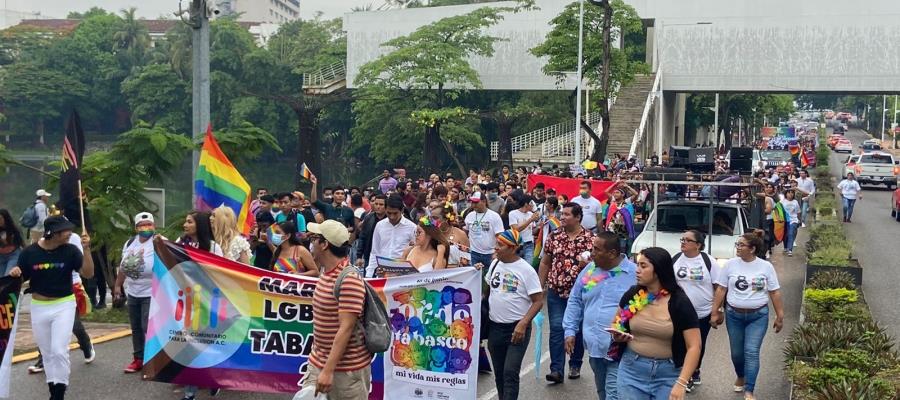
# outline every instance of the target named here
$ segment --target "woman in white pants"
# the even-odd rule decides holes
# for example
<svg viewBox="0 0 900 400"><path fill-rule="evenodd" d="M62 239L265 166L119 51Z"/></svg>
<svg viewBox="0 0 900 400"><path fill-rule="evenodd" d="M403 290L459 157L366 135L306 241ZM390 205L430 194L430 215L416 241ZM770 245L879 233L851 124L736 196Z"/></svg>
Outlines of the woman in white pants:
<svg viewBox="0 0 900 400"><path fill-rule="evenodd" d="M52 400L63 400L69 381L70 368L68 347L76 312L76 302L72 287L72 274L77 271L87 279L93 276L93 263L82 267L82 252L75 246L68 242L75 226L63 216L51 216L44 221L43 240L26 248L20 255L16 266L8 274L14 277L21 277L26 281L31 281L28 291L32 293L31 316L33 335L43 356L46 379ZM89 254L89 237L84 234L83 241L85 253Z"/></svg>

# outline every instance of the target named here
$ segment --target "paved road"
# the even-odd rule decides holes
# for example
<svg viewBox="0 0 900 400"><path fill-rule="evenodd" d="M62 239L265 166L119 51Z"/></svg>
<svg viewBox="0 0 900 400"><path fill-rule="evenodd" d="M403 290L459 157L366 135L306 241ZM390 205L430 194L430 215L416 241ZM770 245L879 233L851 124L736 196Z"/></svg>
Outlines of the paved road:
<svg viewBox="0 0 900 400"><path fill-rule="evenodd" d="M181 395L173 393L172 385L142 381L135 375L124 375L121 370L130 358L131 346L129 337L97 345L98 357L94 364L84 365L79 351L71 352L72 368L70 399L178 399ZM784 341L797 322L802 287L804 254L802 243L806 241L806 233L802 229L798 251L792 259L778 254L773 260L783 289L786 311L785 330L777 335L770 329L763 346L762 368L757 385L758 399L787 399L790 387L782 371L782 349ZM539 380L535 380L534 345L530 349L523 366L520 398L524 400L563 399L587 399L596 398L593 376L586 362L583 369L583 376L580 380L552 386L546 384L542 377L549 371L549 361L545 345ZM727 334L723 328L711 332L703 372L703 384L687 398L695 400L739 399L741 395L731 392L734 375L730 362ZM13 366L13 379L12 398L19 400L40 400L48 398L43 375L27 375L27 362ZM290 399L291 395L278 395L232 392L225 392L216 398L228 400L248 399L271 400ZM496 399L492 375L482 375L479 380L478 400ZM548 331L545 327L545 344Z"/></svg>
<svg viewBox="0 0 900 400"><path fill-rule="evenodd" d="M884 185L872 186L865 185L863 189L863 199L856 203L852 223L846 225L849 236L854 245L853 255L858 258L864 270L863 279L863 287L866 294L866 299L875 317L895 338L900 337L900 315L896 311L896 296L887 296L882 294L895 293L900 277L897 273L897 260L900 254L897 244L900 236L900 224L891 218L891 192ZM841 174L840 165L846 158L846 154L833 153L831 157L831 174L836 177ZM863 130L851 129L847 135L855 147L869 137Z"/></svg>

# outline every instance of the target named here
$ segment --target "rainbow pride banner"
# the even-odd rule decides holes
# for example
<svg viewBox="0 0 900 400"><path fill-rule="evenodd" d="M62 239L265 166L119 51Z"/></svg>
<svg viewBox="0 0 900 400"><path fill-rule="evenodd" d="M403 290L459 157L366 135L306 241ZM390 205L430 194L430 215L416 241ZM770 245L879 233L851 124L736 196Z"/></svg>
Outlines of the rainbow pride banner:
<svg viewBox="0 0 900 400"><path fill-rule="evenodd" d="M312 299L317 279L268 271L227 260L203 251L158 239L153 270L152 298L144 359L144 374L154 381L240 391L293 393L298 391L307 369L307 360L313 345L313 314ZM472 399L477 397L477 369L480 316L481 274L473 268L455 268L411 275L367 280L376 290L389 311L394 340L388 352L375 356L372 366L371 400L420 398L423 393L432 393L435 399Z"/></svg>
<svg viewBox="0 0 900 400"><path fill-rule="evenodd" d="M20 278L15 278L8 276L0 277L0 354L2 354L0 364L0 398L10 398L10 379L12 371L12 359L15 341L16 330L19 319L17 317L22 281Z"/></svg>

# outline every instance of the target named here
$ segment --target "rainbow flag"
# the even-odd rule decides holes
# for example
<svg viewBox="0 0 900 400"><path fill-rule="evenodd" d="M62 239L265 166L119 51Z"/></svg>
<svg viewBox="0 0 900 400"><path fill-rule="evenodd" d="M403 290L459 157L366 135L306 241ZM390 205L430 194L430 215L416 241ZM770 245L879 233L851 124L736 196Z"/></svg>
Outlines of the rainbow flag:
<svg viewBox="0 0 900 400"><path fill-rule="evenodd" d="M540 261L540 257L543 250L543 244L546 239L544 236L544 231L543 227L538 231L538 236L535 241L534 253L533 254L532 266L536 268L539 266ZM561 222L554 216L550 216L546 218L543 224L549 227L548 233L552 232L557 229L561 226Z"/></svg>
<svg viewBox="0 0 900 400"><path fill-rule="evenodd" d="M196 197L195 206L196 210L209 211L223 204L232 209L237 217L237 229L246 236L256 220L250 211L251 190L249 185L222 151L212 133L211 123L208 128L202 149L194 185Z"/></svg>
<svg viewBox="0 0 900 400"><path fill-rule="evenodd" d="M313 175L311 171L306 164L307 163L302 163L302 164L300 168L300 173L303 178L307 180L310 180Z"/></svg>

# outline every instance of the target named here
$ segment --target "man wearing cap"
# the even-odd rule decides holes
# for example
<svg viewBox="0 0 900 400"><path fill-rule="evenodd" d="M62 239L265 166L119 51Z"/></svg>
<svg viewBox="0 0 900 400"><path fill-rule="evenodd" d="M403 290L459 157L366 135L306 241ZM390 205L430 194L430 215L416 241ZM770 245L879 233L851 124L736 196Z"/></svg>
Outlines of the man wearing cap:
<svg viewBox="0 0 900 400"><path fill-rule="evenodd" d="M30 235L32 243L37 243L39 239L43 236L45 220L49 217L49 199L51 195L50 193L43 189L36 190L36 197L34 207L35 212L38 218L37 225L31 228Z"/></svg>
<svg viewBox="0 0 900 400"><path fill-rule="evenodd" d="M499 214L488 208L487 201L484 197L483 192L476 192L470 197L471 207L471 211L465 216L464 223L469 236L471 260L472 265L479 264L486 266L490 265L496 243L496 239L495 235L504 231L504 227L503 222Z"/></svg>
<svg viewBox="0 0 900 400"><path fill-rule="evenodd" d="M119 300L124 294L127 299L130 326L132 334L133 361L124 368L124 373L133 373L142 370L143 353L148 320L151 296L152 272L154 261L154 247L152 239L155 234L155 221L153 215L147 212L141 212L134 217L134 224L136 235L127 241L123 246L122 257L114 287L114 297Z"/></svg>
<svg viewBox="0 0 900 400"><path fill-rule="evenodd" d="M388 217L376 223L372 236L372 243L368 262L365 271L367 276L373 276L377 265L377 257L398 258L403 255L403 251L415 241L416 224L403 216L403 199L397 195L392 195L386 201L385 212Z"/></svg>
<svg viewBox="0 0 900 400"><path fill-rule="evenodd" d="M22 251L16 266L8 274L13 277L21 277L26 281L30 281L28 292L32 294L31 311L31 321L34 338L44 358L43 368L46 372L46 380L52 399L63 399L69 382L70 367L68 346L72 331L58 327L74 326L76 319L76 302L73 287L73 273L81 273L86 279L93 276L93 262L85 261L92 258L82 256L90 253L90 237L86 234L81 237L82 251L70 242L75 225L63 216L51 216L44 220L44 234L41 240ZM93 361L93 348L91 347L90 361Z"/></svg>
<svg viewBox="0 0 900 400"><path fill-rule="evenodd" d="M320 224L310 223L308 229L312 255L319 268L320 276L313 295L313 344L309 359L308 372L302 386L316 385L316 393L324 393L332 400L367 400L371 379L371 363L372 355L366 348L362 330L356 328L363 314L365 302L366 290L360 275L352 273L345 276L338 289L340 299L334 296L336 281L344 268L356 268L349 263L350 243L350 234L344 225L334 220L327 220Z"/></svg>

